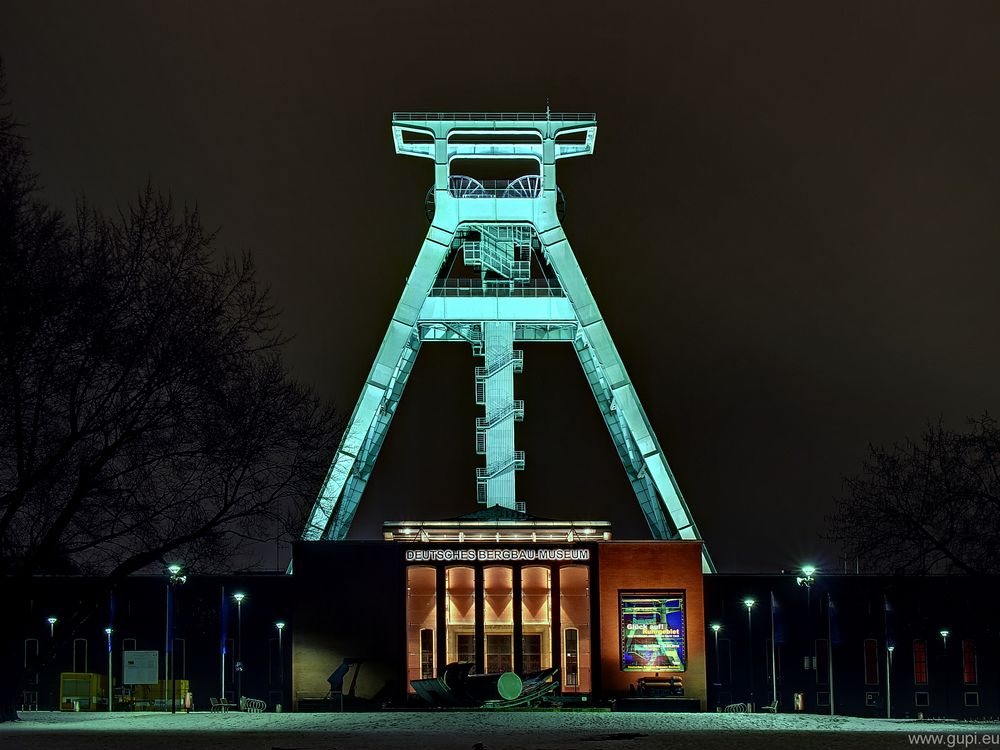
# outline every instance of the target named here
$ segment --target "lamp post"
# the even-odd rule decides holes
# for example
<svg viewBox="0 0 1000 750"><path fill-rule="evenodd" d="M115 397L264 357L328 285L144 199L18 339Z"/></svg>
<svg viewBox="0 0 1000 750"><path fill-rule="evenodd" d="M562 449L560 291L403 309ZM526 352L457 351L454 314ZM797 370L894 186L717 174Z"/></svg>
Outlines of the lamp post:
<svg viewBox="0 0 1000 750"><path fill-rule="evenodd" d="M166 640L164 686L164 698L166 698L166 690L167 680L171 680L171 713L176 713L176 677L174 669L174 651L173 647L174 635L174 613L173 590L176 585L183 584L188 576L181 574L182 566L178 564L172 564L167 567L168 577L167 587Z"/></svg>
<svg viewBox="0 0 1000 750"><path fill-rule="evenodd" d="M891 719L891 682L892 656L895 646L893 645L887 645L886 651L887 657L886 685L887 691L887 718Z"/></svg>
<svg viewBox="0 0 1000 750"><path fill-rule="evenodd" d="M235 666L237 681L237 698L241 711L243 707L242 676L243 666L241 656L241 644L242 640L241 629L241 606L246 594L241 592L233 593L233 597L237 604L238 620L238 624L236 650L236 662Z"/></svg>
<svg viewBox="0 0 1000 750"><path fill-rule="evenodd" d="M752 649L752 619L751 615L752 609L756 602L753 598L748 597L743 600L744 605L747 609L748 633L748 653L749 675L749 698L750 710L753 711L754 701L753 666Z"/></svg>
<svg viewBox="0 0 1000 750"><path fill-rule="evenodd" d="M715 649L716 678L714 684L717 686L721 685L720 672L719 647L719 632L722 626L718 623L714 623L710 626L714 633Z"/></svg>
<svg viewBox="0 0 1000 750"><path fill-rule="evenodd" d="M54 616L48 616L47 621L50 626L50 637L54 639L54 625L58 622L58 618Z"/></svg>
<svg viewBox="0 0 1000 750"><path fill-rule="evenodd" d="M285 624L282 620L275 622L275 626L278 632L279 658L279 688L281 696L282 703L284 699L284 669L283 646L282 634Z"/></svg>
<svg viewBox="0 0 1000 750"><path fill-rule="evenodd" d="M944 656L944 662L942 672L946 706L946 717L950 712L950 701L948 675L947 641L950 634L949 629L941 629L939 633L943 640Z"/></svg>
<svg viewBox="0 0 1000 750"><path fill-rule="evenodd" d="M716 676L713 685L716 689L715 699L717 708L720 704L719 699L719 690L721 687L720 670L719 649L719 631L722 626L718 623L712 623L710 626L714 634L715 648L715 656Z"/></svg>
<svg viewBox="0 0 1000 750"><path fill-rule="evenodd" d="M112 634L113 630L111 627L107 627L104 632L106 633L107 639L108 667L108 685L107 689L108 709L109 713L113 711L113 680L112 657Z"/></svg>
<svg viewBox="0 0 1000 750"><path fill-rule="evenodd" d="M804 660L806 669L811 670L815 670L815 659L814 646L815 642L813 637L811 613L811 587L815 580L816 567L812 565L804 565L801 570L802 575L795 578L797 585L805 587L807 592L806 624L807 636L807 652Z"/></svg>

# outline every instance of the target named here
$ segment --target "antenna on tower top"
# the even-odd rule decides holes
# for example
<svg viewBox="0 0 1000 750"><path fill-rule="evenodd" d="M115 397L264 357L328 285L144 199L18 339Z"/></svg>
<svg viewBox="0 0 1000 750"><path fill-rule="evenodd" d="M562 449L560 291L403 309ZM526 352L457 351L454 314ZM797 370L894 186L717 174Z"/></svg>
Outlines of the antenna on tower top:
<svg viewBox="0 0 1000 750"><path fill-rule="evenodd" d="M551 112L549 103L549 99L550 98L546 97L546 119L547 121L551 121Z"/></svg>

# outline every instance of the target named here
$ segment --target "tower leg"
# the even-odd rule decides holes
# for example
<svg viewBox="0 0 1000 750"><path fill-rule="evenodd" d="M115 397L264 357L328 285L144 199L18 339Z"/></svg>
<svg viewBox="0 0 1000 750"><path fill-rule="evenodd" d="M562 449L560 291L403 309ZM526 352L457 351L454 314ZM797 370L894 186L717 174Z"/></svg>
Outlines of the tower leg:
<svg viewBox="0 0 1000 750"><path fill-rule="evenodd" d="M561 227L556 224L538 232L545 256L571 301L579 323L577 351L593 392L614 440L620 457L628 474L653 536L658 539L702 539L670 468L584 276ZM703 570L714 573L715 568L707 551L703 546ZM652 502L651 489L655 492L656 502Z"/></svg>
<svg viewBox="0 0 1000 750"><path fill-rule="evenodd" d="M439 270L447 255L453 234L432 225L422 246L354 410L342 437L333 461L308 519L302 536L303 540L342 539L346 536L395 410L420 347L420 337L417 324L421 306L430 292Z"/></svg>

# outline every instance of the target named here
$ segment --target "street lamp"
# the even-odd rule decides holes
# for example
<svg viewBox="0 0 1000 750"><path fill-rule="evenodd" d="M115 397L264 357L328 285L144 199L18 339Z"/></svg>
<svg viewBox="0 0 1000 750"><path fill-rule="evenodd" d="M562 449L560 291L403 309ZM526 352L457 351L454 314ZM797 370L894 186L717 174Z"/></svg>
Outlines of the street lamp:
<svg viewBox="0 0 1000 750"><path fill-rule="evenodd" d="M109 625L104 631L107 637L108 669L108 685L107 689L108 711L109 713L113 711L113 681L112 658L112 635L113 629Z"/></svg>
<svg viewBox="0 0 1000 750"><path fill-rule="evenodd" d="M722 626L718 623L712 623L710 627L714 631L715 649L716 679L714 684L717 686L721 686L720 672L719 649L719 632Z"/></svg>
<svg viewBox="0 0 1000 750"><path fill-rule="evenodd" d="M278 632L279 654L279 685L281 696L282 703L284 699L284 669L283 648L282 633L286 622L280 621L275 622L275 626Z"/></svg>
<svg viewBox="0 0 1000 750"><path fill-rule="evenodd" d="M748 597L743 600L743 605L747 607L748 629L748 648L749 680L750 685L749 696L749 702L751 710L753 709L754 701L753 669L752 646L752 620L751 615L752 609L756 602L753 598Z"/></svg>
<svg viewBox="0 0 1000 750"><path fill-rule="evenodd" d="M804 565L801 570L802 576L796 577L796 582L799 587L804 586L807 591L807 607L806 611L807 639L807 652L804 661L807 662L805 668L809 670L815 669L815 654L811 653L814 650L815 644L813 636L811 614L811 587L815 580L816 567L812 565Z"/></svg>
<svg viewBox="0 0 1000 750"><path fill-rule="evenodd" d="M887 651L887 670L886 677L887 699L887 718L891 719L891 683L892 655L896 646L888 644L886 649Z"/></svg>
<svg viewBox="0 0 1000 750"><path fill-rule="evenodd" d="M174 671L173 650L174 633L173 628L174 621L173 592L174 587L187 581L187 576L181 574L182 566L176 563L167 566L168 578L166 592L166 648L164 658L165 664L163 690L165 699L167 680L171 680L171 713L176 713L176 676Z"/></svg>
<svg viewBox="0 0 1000 750"><path fill-rule="evenodd" d="M58 622L58 618L54 616L48 616L47 621L50 626L50 637L54 637L54 625Z"/></svg>
<svg viewBox="0 0 1000 750"><path fill-rule="evenodd" d="M241 592L233 593L233 597L237 604L238 616L238 627L236 649L236 661L235 668L236 670L238 702L242 711L243 705L242 678L243 665L241 658L241 644L242 640L241 631L241 606L246 594Z"/></svg>

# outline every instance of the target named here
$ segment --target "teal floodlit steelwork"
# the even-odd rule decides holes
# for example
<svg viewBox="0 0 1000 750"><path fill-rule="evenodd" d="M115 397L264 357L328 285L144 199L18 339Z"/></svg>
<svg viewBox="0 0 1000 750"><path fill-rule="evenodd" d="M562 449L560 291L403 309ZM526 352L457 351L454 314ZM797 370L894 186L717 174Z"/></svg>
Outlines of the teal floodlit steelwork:
<svg viewBox="0 0 1000 750"><path fill-rule="evenodd" d="M392 130L396 153L426 158L434 162L434 183L424 202L430 226L303 533L304 540L345 539L421 344L426 341L467 341L484 363L475 372L475 398L485 409L475 428L476 452L486 457L476 476L477 499L482 504L524 511L524 504L517 501L515 475L525 465L525 455L514 447L514 423L524 418L524 402L514 399L514 375L522 371L523 355L514 345L526 341L562 341L573 345L654 539L701 539L699 533L561 225L562 195L556 184L555 161L593 153L597 127L595 113L424 113L394 112ZM702 565L707 572L715 569L706 549Z"/></svg>

